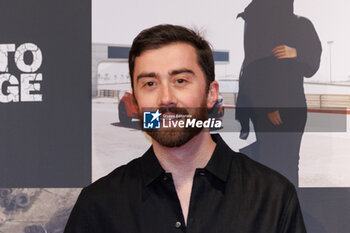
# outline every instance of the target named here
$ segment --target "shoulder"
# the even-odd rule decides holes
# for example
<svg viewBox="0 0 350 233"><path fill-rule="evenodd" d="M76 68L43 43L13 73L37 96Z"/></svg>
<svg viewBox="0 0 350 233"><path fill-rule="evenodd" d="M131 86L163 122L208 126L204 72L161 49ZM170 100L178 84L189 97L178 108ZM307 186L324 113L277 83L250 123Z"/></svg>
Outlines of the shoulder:
<svg viewBox="0 0 350 233"><path fill-rule="evenodd" d="M241 154L235 155L238 166L241 170L239 186L240 186L240 204L243 218L248 218L252 215L263 223L271 226L278 232L306 232L303 221L298 198L294 185L283 176L277 172L267 167L252 160L246 156Z"/></svg>
<svg viewBox="0 0 350 233"><path fill-rule="evenodd" d="M236 169L238 170L238 178L235 183L240 197L241 197L241 205L243 209L251 210L257 214L261 213L259 209L267 207L276 214L276 217L287 216L288 213L297 211L299 205L295 187L289 180L279 173L249 158L245 155L237 153L235 156Z"/></svg>
<svg viewBox="0 0 350 233"><path fill-rule="evenodd" d="M107 175L101 178L89 185L84 188L81 193L80 198L85 198L89 199L91 198L96 199L107 198L116 195L120 195L124 192L128 190L141 182L140 166L141 156L129 162L128 164L120 166Z"/></svg>
<svg viewBox="0 0 350 233"><path fill-rule="evenodd" d="M115 219L121 219L125 212L129 210L131 204L135 202L135 192L130 192L130 190L134 190L139 181L137 173L140 162L140 158L139 158L132 161L127 164L117 168L109 174L84 188L81 192L73 208L66 226L65 232L106 232L106 230L114 225L109 221L110 216L119 216ZM124 201L129 199L129 202Z"/></svg>
<svg viewBox="0 0 350 233"><path fill-rule="evenodd" d="M272 193L276 194L289 193L295 189L293 184L285 177L276 171L266 166L251 159L247 156L243 154L235 152L233 162L239 174L238 175L243 186L248 192L253 191L257 193Z"/></svg>
<svg viewBox="0 0 350 233"><path fill-rule="evenodd" d="M131 205L137 200L137 192L135 192L135 187L137 187L140 181L138 173L140 164L140 157L127 164L117 168L109 174L84 188L81 192L73 208L67 224L65 232L107 232L100 229L104 229L114 225L107 220L111 216L119 216L115 219L121 219L125 212L129 210Z"/></svg>
<svg viewBox="0 0 350 233"><path fill-rule="evenodd" d="M307 18L302 16L296 15L296 18L297 22L302 23L307 23L312 24L312 22Z"/></svg>
<svg viewBox="0 0 350 233"><path fill-rule="evenodd" d="M309 19L305 17L296 15L295 20L295 21L299 27L309 29L314 29L314 26L310 19Z"/></svg>

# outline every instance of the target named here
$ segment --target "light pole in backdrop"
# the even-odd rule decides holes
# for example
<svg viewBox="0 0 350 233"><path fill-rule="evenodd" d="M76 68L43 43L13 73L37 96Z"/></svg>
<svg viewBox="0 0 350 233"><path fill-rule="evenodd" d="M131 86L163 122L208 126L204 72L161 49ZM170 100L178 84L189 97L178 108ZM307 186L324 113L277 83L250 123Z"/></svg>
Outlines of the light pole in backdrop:
<svg viewBox="0 0 350 233"><path fill-rule="evenodd" d="M327 43L329 46L329 62L330 68L329 66L330 74L330 83L332 83L332 43L333 45L334 41L327 41Z"/></svg>

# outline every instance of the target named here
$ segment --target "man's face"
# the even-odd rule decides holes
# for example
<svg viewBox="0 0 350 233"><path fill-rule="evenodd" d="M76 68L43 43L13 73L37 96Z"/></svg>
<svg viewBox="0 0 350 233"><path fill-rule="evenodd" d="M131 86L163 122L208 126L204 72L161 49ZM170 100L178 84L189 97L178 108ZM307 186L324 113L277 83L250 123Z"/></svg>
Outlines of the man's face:
<svg viewBox="0 0 350 233"><path fill-rule="evenodd" d="M134 82L134 94L137 101L140 115L141 118L143 110L148 109L160 109L163 115L172 115L180 113L184 115L190 115L194 118L203 120L207 120L207 108L212 107L213 103L207 99L206 78L198 63L196 51L194 47L185 43L173 43L157 49L147 50L135 59L134 74L133 80ZM201 129L169 128L160 127L162 129L147 130L146 132L155 140L162 145L169 147L180 146L184 144L201 131Z"/></svg>

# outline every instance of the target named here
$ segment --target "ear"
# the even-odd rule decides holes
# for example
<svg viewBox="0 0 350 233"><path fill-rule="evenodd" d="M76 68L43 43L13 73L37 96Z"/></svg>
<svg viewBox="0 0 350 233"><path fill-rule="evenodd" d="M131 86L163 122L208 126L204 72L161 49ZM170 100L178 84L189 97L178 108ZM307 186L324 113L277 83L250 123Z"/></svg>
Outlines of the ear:
<svg viewBox="0 0 350 233"><path fill-rule="evenodd" d="M209 87L207 101L207 108L210 109L214 106L218 99L219 91L219 85L217 81L213 81L210 85Z"/></svg>

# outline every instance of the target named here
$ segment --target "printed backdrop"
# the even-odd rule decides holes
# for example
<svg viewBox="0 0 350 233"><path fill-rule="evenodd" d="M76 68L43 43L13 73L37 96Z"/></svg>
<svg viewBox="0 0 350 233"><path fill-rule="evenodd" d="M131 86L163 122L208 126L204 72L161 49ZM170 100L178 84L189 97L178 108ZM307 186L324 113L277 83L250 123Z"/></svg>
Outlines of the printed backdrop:
<svg viewBox="0 0 350 233"><path fill-rule="evenodd" d="M224 55L225 59L216 61L216 75L225 106L224 128L229 122L231 130L222 133L224 140L236 151L255 141L253 131L246 141L240 141L232 108L238 88L237 78L243 57L243 22L234 19L251 0L223 1L219 4L209 0L181 0L172 2L157 0L142 1L76 0L49 1L45 0L3 0L1 4L0 25L0 221L0 233L61 233L81 188L107 174L117 167L141 155L150 145L150 141L138 128L138 124L134 119L130 125L121 124L119 117L119 100L131 90L127 64L127 51L137 33L144 28L163 23L173 23L199 29L212 44L215 50ZM332 132L332 128L324 132L306 132L303 138L299 168L299 179L302 186L298 190L305 220L309 233L350 233L350 188L350 174L347 168L349 145L349 114L341 117L341 122L347 121L348 125ZM349 35L345 30L335 30L334 22L341 28L347 28L345 17L347 2L337 0L333 3L322 3L312 0L307 2L295 0L296 9L313 21L321 39L324 50L320 70L312 79L322 83L328 80L331 57L334 64L333 81L338 81L349 74L348 66L344 65L350 52ZM322 94L341 94L346 99L350 92L345 82L321 89ZM308 125L324 119L331 125L340 118L323 115L320 119L316 113L310 113ZM305 83L305 92L321 97L312 84Z"/></svg>
<svg viewBox="0 0 350 233"><path fill-rule="evenodd" d="M62 232L71 209L81 188L91 182L91 43L91 2L87 0L63 0L57 1L35 0L2 0L0 19L0 70L0 233L49 232Z"/></svg>
<svg viewBox="0 0 350 233"><path fill-rule="evenodd" d="M90 105L91 49L90 2L85 0L61 1L29 0L24 1L14 0L2 0L1 5L0 23L1 27L0 44L0 151L0 187L80 187L88 184L91 179L91 109Z"/></svg>

